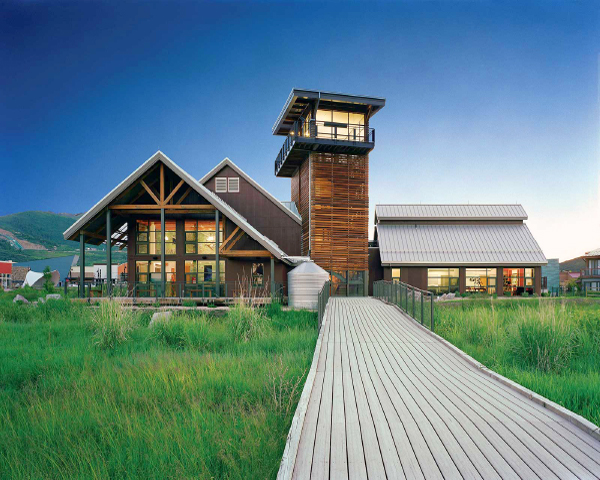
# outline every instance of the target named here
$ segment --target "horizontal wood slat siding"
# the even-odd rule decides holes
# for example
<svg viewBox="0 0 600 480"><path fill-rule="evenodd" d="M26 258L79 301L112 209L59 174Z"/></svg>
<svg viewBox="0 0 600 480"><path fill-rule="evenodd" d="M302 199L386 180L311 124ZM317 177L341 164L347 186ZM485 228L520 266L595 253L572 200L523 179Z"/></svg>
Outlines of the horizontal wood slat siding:
<svg viewBox="0 0 600 480"><path fill-rule="evenodd" d="M302 219L301 254L304 255L309 255L310 244L309 240L310 226L309 203L309 190L310 164L308 160L303 162L292 178L292 200L296 202L297 207Z"/></svg>
<svg viewBox="0 0 600 480"><path fill-rule="evenodd" d="M301 198L310 191L310 230L311 258L325 270L342 271L351 270L364 271L368 269L368 156L316 153L311 153L310 158L310 189L306 188L301 177Z"/></svg>

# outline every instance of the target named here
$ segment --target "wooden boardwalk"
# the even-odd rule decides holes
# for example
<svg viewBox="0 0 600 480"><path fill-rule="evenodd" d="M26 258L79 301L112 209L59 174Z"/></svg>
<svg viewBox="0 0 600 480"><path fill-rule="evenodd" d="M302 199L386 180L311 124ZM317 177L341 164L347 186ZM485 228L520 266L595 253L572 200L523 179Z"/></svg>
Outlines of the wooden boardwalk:
<svg viewBox="0 0 600 480"><path fill-rule="evenodd" d="M600 478L600 441L563 418L477 369L394 307L372 298L334 298L329 302L311 373L307 379L306 400L299 405L279 473L279 478L392 479L412 478L445 479L472 478L495 479L501 478L514 479Z"/></svg>

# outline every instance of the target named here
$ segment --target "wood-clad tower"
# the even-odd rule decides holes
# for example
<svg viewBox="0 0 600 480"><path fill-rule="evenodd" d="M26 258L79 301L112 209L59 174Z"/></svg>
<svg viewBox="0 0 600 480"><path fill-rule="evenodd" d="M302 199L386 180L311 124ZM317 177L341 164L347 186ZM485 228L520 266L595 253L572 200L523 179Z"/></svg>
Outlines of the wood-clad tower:
<svg viewBox="0 0 600 480"><path fill-rule="evenodd" d="M291 194L302 218L302 254L309 256L319 265L330 273L337 294L365 295L364 286L367 280L368 264L368 216L369 200L368 191L369 153L375 146L375 130L369 126L371 117L385 105L385 99L306 90L293 89L273 129L274 134L287 136L275 163L275 175L291 178Z"/></svg>

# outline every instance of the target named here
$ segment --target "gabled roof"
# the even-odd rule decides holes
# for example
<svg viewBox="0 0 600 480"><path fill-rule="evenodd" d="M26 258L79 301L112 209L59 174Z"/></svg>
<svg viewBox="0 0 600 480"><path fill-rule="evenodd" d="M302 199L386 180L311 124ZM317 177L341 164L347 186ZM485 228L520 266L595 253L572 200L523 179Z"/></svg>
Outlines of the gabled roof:
<svg viewBox="0 0 600 480"><path fill-rule="evenodd" d="M251 177L232 161L226 157L209 172L199 180L200 184L204 185L212 178L223 168L227 166L234 170L239 175L258 190L273 203L299 224L301 225L302 221L300 216L294 213L259 184Z"/></svg>
<svg viewBox="0 0 600 480"><path fill-rule="evenodd" d="M545 265L547 261L541 249L524 223L507 223L503 224L406 225L378 224L377 230L382 265L453 265L526 266Z"/></svg>
<svg viewBox="0 0 600 480"><path fill-rule="evenodd" d="M585 253L585 257L600 256L600 248L596 248L598 249L595 249Z"/></svg>
<svg viewBox="0 0 600 480"><path fill-rule="evenodd" d="M180 167L162 152L158 151L153 155L75 222L63 235L65 239L72 237L97 215L146 172L159 162L163 163L182 179L201 196L231 220L278 259L286 261L286 254L278 247L276 243L264 236L248 223L246 219L200 183Z"/></svg>
<svg viewBox="0 0 600 480"><path fill-rule="evenodd" d="M463 220L526 220L528 217L521 204L441 204L437 205L431 204L393 204L389 205L376 205L375 214L375 222L382 221L409 221L413 220L417 221L448 220L454 221Z"/></svg>

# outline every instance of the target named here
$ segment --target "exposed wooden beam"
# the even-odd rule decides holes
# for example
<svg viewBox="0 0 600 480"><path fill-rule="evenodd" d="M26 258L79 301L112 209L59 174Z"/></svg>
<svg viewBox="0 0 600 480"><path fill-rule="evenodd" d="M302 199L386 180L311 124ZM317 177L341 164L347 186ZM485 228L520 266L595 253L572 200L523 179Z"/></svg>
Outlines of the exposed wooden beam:
<svg viewBox="0 0 600 480"><path fill-rule="evenodd" d="M161 202L160 201L151 189L146 183L144 180L140 180L140 183L143 187L158 205L160 205Z"/></svg>
<svg viewBox="0 0 600 480"><path fill-rule="evenodd" d="M181 211L188 210L195 210L214 211L215 207L209 204L188 204L184 205L171 205L165 206L166 209L171 210L177 210ZM113 205L108 208L115 210L155 210L159 211L162 207L159 205L150 205L146 204L142 205Z"/></svg>
<svg viewBox="0 0 600 480"><path fill-rule="evenodd" d="M190 188L189 186L188 188L181 197L177 200L176 204L181 204L182 202L188 195L192 190L191 186Z"/></svg>
<svg viewBox="0 0 600 480"><path fill-rule="evenodd" d="M171 192L165 200L164 203L166 205L172 199L175 194L181 187L184 183L184 180L181 180L177 185Z"/></svg>
<svg viewBox="0 0 600 480"><path fill-rule="evenodd" d="M240 229L239 225L238 227L237 225L236 227L233 231L226 239L222 244L220 248L220 251L224 251L227 247L228 242L233 238Z"/></svg>
<svg viewBox="0 0 600 480"><path fill-rule="evenodd" d="M221 255L225 257L271 257L271 253L266 250L237 250L233 251L223 252Z"/></svg>
<svg viewBox="0 0 600 480"><path fill-rule="evenodd" d="M229 244L224 252L225 253L229 252L238 241L243 237L245 232L242 230L240 230L240 231L236 238L232 240L233 241Z"/></svg>
<svg viewBox="0 0 600 480"><path fill-rule="evenodd" d="M160 202L156 202L164 205L164 194L165 190L164 179L164 165L161 161L160 168Z"/></svg>

